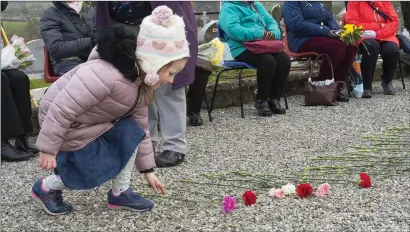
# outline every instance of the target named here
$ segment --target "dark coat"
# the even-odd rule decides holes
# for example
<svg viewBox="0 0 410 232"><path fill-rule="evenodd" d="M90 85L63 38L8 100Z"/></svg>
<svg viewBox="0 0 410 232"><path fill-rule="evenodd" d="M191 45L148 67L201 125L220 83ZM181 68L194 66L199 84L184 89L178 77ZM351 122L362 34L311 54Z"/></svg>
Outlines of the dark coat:
<svg viewBox="0 0 410 232"><path fill-rule="evenodd" d="M54 72L60 76L64 73L69 71L77 65L86 61L93 47L93 44L95 40L95 31L94 26L96 13L94 8L88 6L81 16L74 10L68 7L65 2L53 2L55 6L49 7L42 15L40 21L40 29L41 35L49 52L50 58L53 64Z"/></svg>
<svg viewBox="0 0 410 232"><path fill-rule="evenodd" d="M283 3L282 9L282 13L287 30L287 33L290 50L294 52L298 52L303 43L307 41L309 38L316 37L327 37L330 30L335 30L339 29L339 27L332 15L327 9L321 2L310 2L287 1ZM323 26L320 24L323 23Z"/></svg>
<svg viewBox="0 0 410 232"><path fill-rule="evenodd" d="M198 51L197 30L197 26L191 2L187 1L151 1L152 10L153 9L161 5L165 5L172 9L174 13L178 15L183 17L186 27L187 39L189 43L190 55L191 57L185 67L175 78L173 84L174 89L180 88L193 83L195 74L195 69L197 58ZM97 34L102 30L107 27L108 27L110 22L109 17L110 17L109 2L105 1L97 1L97 17L96 24Z"/></svg>

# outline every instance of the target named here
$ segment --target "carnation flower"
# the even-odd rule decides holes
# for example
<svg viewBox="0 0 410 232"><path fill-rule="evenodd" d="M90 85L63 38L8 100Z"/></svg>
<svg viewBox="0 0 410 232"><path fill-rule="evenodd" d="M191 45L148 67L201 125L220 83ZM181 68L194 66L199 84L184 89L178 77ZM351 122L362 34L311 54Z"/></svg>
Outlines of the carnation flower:
<svg viewBox="0 0 410 232"><path fill-rule="evenodd" d="M294 185L290 183L286 184L288 185L282 186L281 190L282 189L283 190L285 195L289 195L294 194L296 193L296 189L295 185Z"/></svg>
<svg viewBox="0 0 410 232"><path fill-rule="evenodd" d="M320 185L316 191L315 193L316 197L323 197L329 194L330 192L330 185L327 183L323 183L325 184Z"/></svg>
<svg viewBox="0 0 410 232"><path fill-rule="evenodd" d="M228 213L233 211L236 207L236 198L231 196L225 196L223 199L222 208L224 212Z"/></svg>
<svg viewBox="0 0 410 232"><path fill-rule="evenodd" d="M285 197L285 193L284 193L283 189L278 189L272 188L271 190L270 188L269 195L269 196L281 199Z"/></svg>

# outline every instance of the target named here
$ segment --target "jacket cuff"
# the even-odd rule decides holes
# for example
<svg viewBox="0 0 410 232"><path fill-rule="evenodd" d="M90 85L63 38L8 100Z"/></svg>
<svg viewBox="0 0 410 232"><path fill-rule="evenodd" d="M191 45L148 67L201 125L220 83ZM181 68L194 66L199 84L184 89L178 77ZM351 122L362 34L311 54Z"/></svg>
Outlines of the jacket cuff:
<svg viewBox="0 0 410 232"><path fill-rule="evenodd" d="M148 170L156 167L155 162L154 153L152 152L150 153L145 155L141 155L137 154L137 156L135 160L135 164L137 171Z"/></svg>

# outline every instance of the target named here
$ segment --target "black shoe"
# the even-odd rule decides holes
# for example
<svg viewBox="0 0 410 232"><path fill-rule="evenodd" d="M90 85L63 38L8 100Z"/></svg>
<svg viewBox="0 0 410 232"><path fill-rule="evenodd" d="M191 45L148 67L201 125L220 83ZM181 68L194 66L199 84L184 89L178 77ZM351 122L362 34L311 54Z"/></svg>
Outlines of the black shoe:
<svg viewBox="0 0 410 232"><path fill-rule="evenodd" d="M181 153L168 150L164 150L160 155L156 156L155 157L156 166L159 167L171 167L176 166L180 164L184 161L185 156L186 155Z"/></svg>
<svg viewBox="0 0 410 232"><path fill-rule="evenodd" d="M364 89L364 91L362 95L362 98L371 98L372 96L371 90L369 89Z"/></svg>
<svg viewBox="0 0 410 232"><path fill-rule="evenodd" d="M394 89L392 85L392 82L387 83L387 84L383 82L382 80L381 85L383 89L384 94L387 95L395 95Z"/></svg>
<svg viewBox="0 0 410 232"><path fill-rule="evenodd" d="M28 137L26 136L22 136L17 138L16 137L15 143L15 147L19 150L26 152L32 153L35 154L39 153L39 150L33 146L30 145L28 141Z"/></svg>
<svg viewBox="0 0 410 232"><path fill-rule="evenodd" d="M188 113L189 125L194 126L199 126L203 125L203 120L200 114L198 113Z"/></svg>
<svg viewBox="0 0 410 232"><path fill-rule="evenodd" d="M33 154L28 152L23 152L25 151L18 150L14 147L7 141L2 141L1 144L1 159L10 162L15 162L27 160L33 157Z"/></svg>
<svg viewBox="0 0 410 232"><path fill-rule="evenodd" d="M259 116L265 117L269 117L272 116L272 112L270 108L269 107L268 102L265 100L257 100L255 103L255 108L257 109L258 115Z"/></svg>
<svg viewBox="0 0 410 232"><path fill-rule="evenodd" d="M340 102L349 102L349 94L347 88L344 88L340 90L339 95L337 99Z"/></svg>
<svg viewBox="0 0 410 232"><path fill-rule="evenodd" d="M281 106L278 100L276 100L270 99L269 101L268 99L268 104L270 109L273 114L286 114L286 109L281 107Z"/></svg>

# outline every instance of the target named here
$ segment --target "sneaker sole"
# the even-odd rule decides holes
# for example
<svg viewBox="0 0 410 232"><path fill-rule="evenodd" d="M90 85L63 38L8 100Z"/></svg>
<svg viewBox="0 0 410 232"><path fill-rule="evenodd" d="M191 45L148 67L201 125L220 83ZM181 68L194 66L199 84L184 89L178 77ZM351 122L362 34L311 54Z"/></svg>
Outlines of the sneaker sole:
<svg viewBox="0 0 410 232"><path fill-rule="evenodd" d="M40 198L32 191L31 194L32 198L41 205L46 212L51 215L56 216L66 214L70 212L71 212L71 211L59 213L54 213L48 210L47 208Z"/></svg>
<svg viewBox="0 0 410 232"><path fill-rule="evenodd" d="M128 210L138 212L145 212L150 211L154 208L143 209L141 210L128 207L124 206L115 205L111 204L107 204L107 206L109 209L116 210Z"/></svg>

